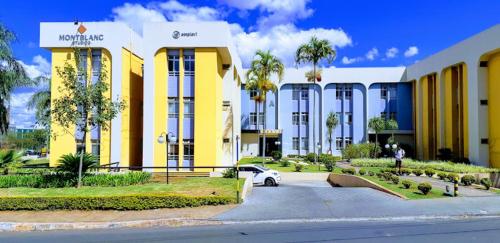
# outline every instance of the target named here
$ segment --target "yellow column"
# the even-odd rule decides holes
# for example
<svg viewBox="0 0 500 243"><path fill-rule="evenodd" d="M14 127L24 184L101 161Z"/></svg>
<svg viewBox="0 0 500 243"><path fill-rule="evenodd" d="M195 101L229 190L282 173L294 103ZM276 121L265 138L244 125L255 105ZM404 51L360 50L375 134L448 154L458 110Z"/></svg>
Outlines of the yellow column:
<svg viewBox="0 0 500 243"><path fill-rule="evenodd" d="M428 122L429 118L428 101L429 101L428 92L428 77L426 76L421 79L422 105L422 113L421 111L422 119L422 143L423 159L425 160L429 159L429 126Z"/></svg>
<svg viewBox="0 0 500 243"><path fill-rule="evenodd" d="M107 164L111 163L110 158L111 136L111 124L109 121L107 130L101 128L100 155L100 164ZM112 87L111 81L112 79L112 56L108 50L102 49L102 61L107 71L107 80L105 81L108 85L109 89L105 94L106 97L111 99Z"/></svg>
<svg viewBox="0 0 500 243"><path fill-rule="evenodd" d="M464 139L463 137L464 145L464 155L467 159L469 155L469 136L468 117L469 113L468 90L468 79L467 66L466 64L462 64L463 70L463 133Z"/></svg>
<svg viewBox="0 0 500 243"><path fill-rule="evenodd" d="M183 137L184 105L183 99L184 83L184 62L183 51L184 50L180 49L179 54L179 81L178 85L179 109L179 116L178 122L179 122L178 126L179 130L178 131L178 147L179 145L178 162L179 166L182 166L183 164L184 151L183 150Z"/></svg>
<svg viewBox="0 0 500 243"><path fill-rule="evenodd" d="M452 87L452 74L451 68L447 68L444 72L445 78L445 147L451 149L453 149L453 123L459 121L453 121L453 114Z"/></svg>
<svg viewBox="0 0 500 243"><path fill-rule="evenodd" d="M131 61L131 53L122 47L122 97L126 105L125 109L122 111L122 115L121 146L121 166L129 166L130 164L129 147L130 149L130 111L131 107L130 96L130 83Z"/></svg>
<svg viewBox="0 0 500 243"><path fill-rule="evenodd" d="M498 112L498 104L500 104L500 53L497 53L490 58L488 62L488 106L489 128L489 157L491 167L500 168L500 112Z"/></svg>
<svg viewBox="0 0 500 243"><path fill-rule="evenodd" d="M154 135L155 139L154 146L153 166L166 166L166 145L158 143L156 139L161 133L167 131L167 104L168 106L167 97L167 75L168 71L167 64L167 57L166 48L162 48L155 54L154 61L154 80L155 84L154 111L155 112L154 117ZM162 169L157 171L163 171Z"/></svg>

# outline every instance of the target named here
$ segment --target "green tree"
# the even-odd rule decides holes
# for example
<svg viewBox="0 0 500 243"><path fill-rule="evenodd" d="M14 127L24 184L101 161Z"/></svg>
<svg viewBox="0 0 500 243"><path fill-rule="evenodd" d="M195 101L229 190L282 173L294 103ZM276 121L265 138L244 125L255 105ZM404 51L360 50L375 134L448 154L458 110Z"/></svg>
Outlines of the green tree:
<svg viewBox="0 0 500 243"><path fill-rule="evenodd" d="M337 115L334 112L330 111L327 116L326 124L328 137L329 147L329 152L331 155L332 151L332 136L333 132L338 125L339 123L339 119Z"/></svg>
<svg viewBox="0 0 500 243"><path fill-rule="evenodd" d="M333 62L336 56L336 52L333 48L330 42L326 39L320 40L317 37L313 36L308 43L300 45L296 51L295 60L297 65L304 63L313 63L313 70L312 77L317 77L317 67L318 63L324 59L329 63ZM313 113L312 118L313 124L313 145L315 157L315 162L317 162L316 139L315 121L316 109L316 92L314 89L313 95ZM317 79L313 78L312 79L314 85ZM315 85L312 87L316 88Z"/></svg>
<svg viewBox="0 0 500 243"><path fill-rule="evenodd" d="M388 119L387 121L386 119L385 129L391 131L391 137L393 141L395 141L394 132L396 130L398 130L399 126L397 121L393 119Z"/></svg>
<svg viewBox="0 0 500 243"><path fill-rule="evenodd" d="M378 139L378 134L386 128L386 123L384 118L380 117L374 117L370 119L368 123L368 128L375 132L376 139L375 146L379 146ZM375 156L377 156L377 153L375 153Z"/></svg>
<svg viewBox="0 0 500 243"><path fill-rule="evenodd" d="M30 84L30 81L22 65L14 57L10 46L12 42L16 40L14 33L7 29L0 22L0 133L4 135L7 131L9 126L9 105L11 94L16 87L23 86Z"/></svg>
<svg viewBox="0 0 500 243"><path fill-rule="evenodd" d="M78 187L81 186L82 169L85 151L85 143L87 134L92 127L99 127L104 130L108 130L110 121L114 118L124 109L125 105L124 100L114 101L104 95L109 89L109 85L106 83L108 76L105 59L101 60L99 73L95 81L91 76L87 75L86 62L82 62L82 57L87 58L87 55L80 55L81 51L85 51L90 52L90 49L81 49L75 48L73 61L67 60L62 67L56 67L56 74L61 80L58 90L62 95L53 100L53 107L51 113L52 118L54 122L62 127L67 133L71 134L83 144L80 154L80 159L78 175ZM70 131L76 127L77 132ZM76 136L81 133L81 137ZM88 63L93 63L92 60Z"/></svg>
<svg viewBox="0 0 500 243"><path fill-rule="evenodd" d="M271 75L276 75L279 83L283 78L284 70L284 66L278 58L270 53L270 51L266 51L258 50L246 74L247 83L246 88L248 90L252 90L257 91L257 95L253 98L257 104L257 125L259 128L260 105L263 105L263 130L262 159L264 164L265 153L266 137L265 131L266 129L266 101L267 93L271 91L274 93L277 91L277 86L271 79Z"/></svg>

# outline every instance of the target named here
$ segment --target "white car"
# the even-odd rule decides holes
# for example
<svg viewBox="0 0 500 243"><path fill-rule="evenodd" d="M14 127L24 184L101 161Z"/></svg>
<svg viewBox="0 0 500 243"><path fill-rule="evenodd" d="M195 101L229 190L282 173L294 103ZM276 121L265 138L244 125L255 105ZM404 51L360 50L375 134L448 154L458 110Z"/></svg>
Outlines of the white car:
<svg viewBox="0 0 500 243"><path fill-rule="evenodd" d="M246 164L244 165L240 165L239 167L239 171L242 172L251 172L254 174L253 181L254 184L262 184L266 186L278 186L281 180L281 177L278 171L269 169L259 165L250 164Z"/></svg>

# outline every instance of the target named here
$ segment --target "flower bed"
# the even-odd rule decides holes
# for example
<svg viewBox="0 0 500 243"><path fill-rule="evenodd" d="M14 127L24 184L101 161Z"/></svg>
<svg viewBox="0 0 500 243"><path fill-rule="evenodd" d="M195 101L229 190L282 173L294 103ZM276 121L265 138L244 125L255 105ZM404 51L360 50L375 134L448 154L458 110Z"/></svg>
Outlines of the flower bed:
<svg viewBox="0 0 500 243"><path fill-rule="evenodd" d="M428 169L432 169L438 171L450 172L459 173L483 173L500 172L500 169L482 167L480 166L462 164L452 163L453 162L436 161L426 162L409 159L403 159L403 167L413 169L419 169L423 170ZM394 159L372 159L367 158L363 159L353 159L351 164L356 167L394 167L395 164Z"/></svg>

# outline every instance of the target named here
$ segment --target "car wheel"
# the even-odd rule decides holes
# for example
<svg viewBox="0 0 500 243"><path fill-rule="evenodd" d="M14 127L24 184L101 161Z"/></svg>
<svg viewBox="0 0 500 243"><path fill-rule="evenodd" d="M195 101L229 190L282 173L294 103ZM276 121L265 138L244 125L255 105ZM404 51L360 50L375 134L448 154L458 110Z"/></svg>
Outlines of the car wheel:
<svg viewBox="0 0 500 243"><path fill-rule="evenodd" d="M274 186L275 184L274 180L271 178L266 178L265 183L264 182L265 186Z"/></svg>

